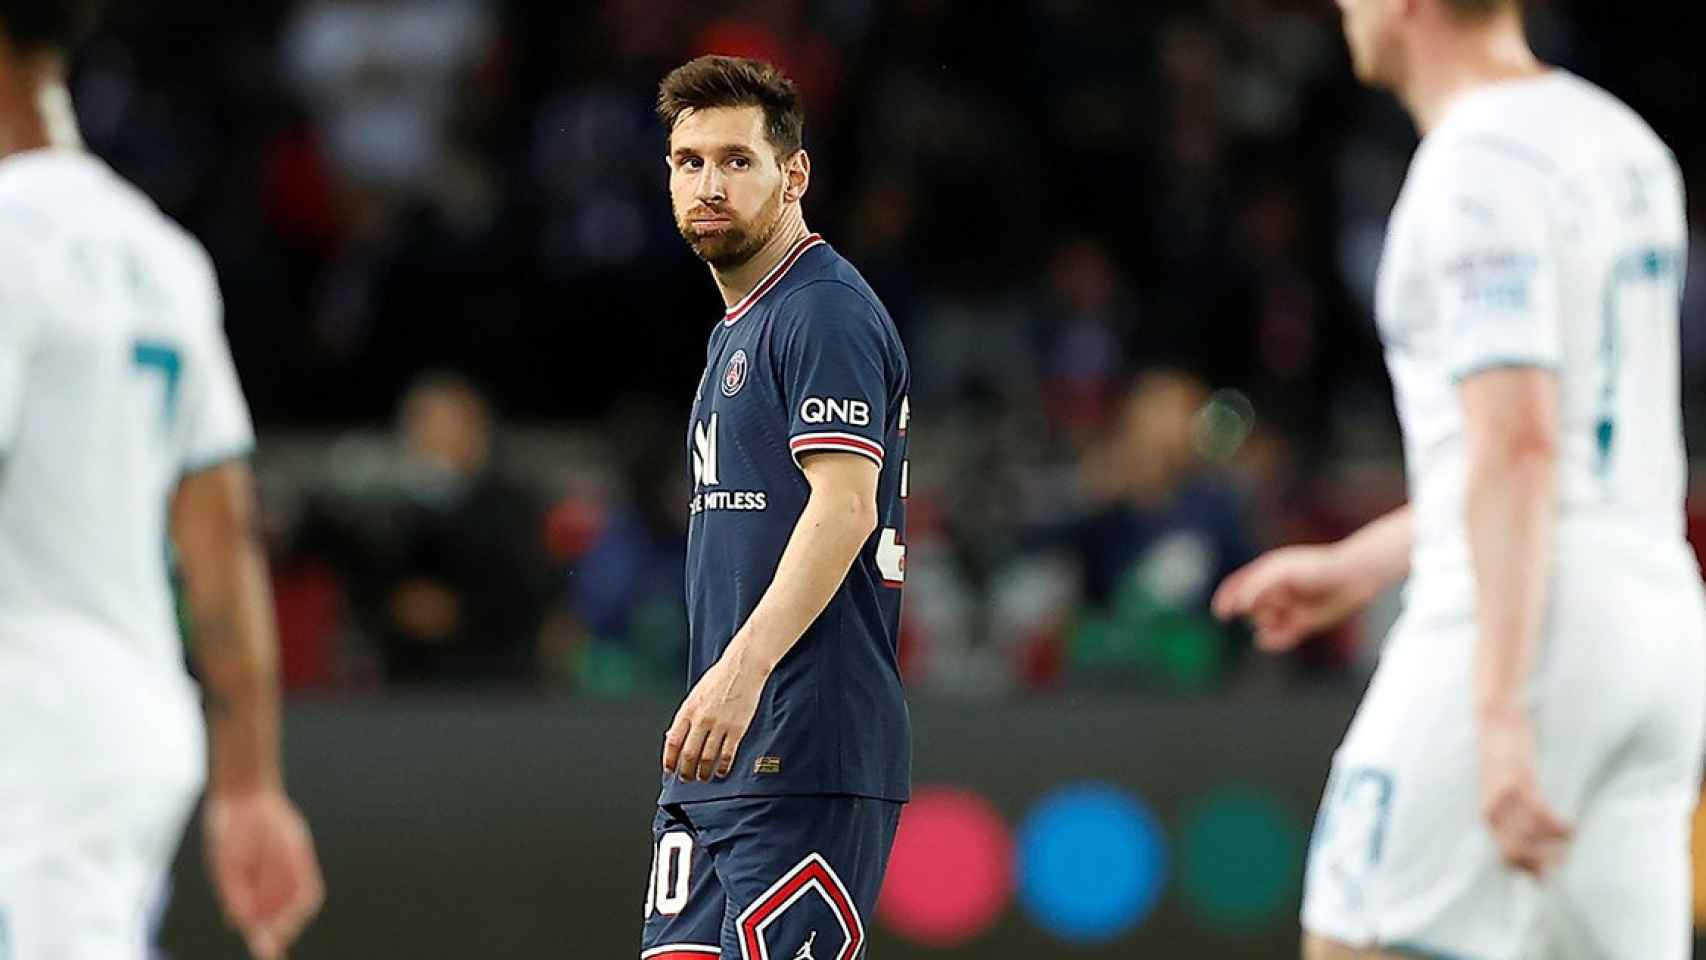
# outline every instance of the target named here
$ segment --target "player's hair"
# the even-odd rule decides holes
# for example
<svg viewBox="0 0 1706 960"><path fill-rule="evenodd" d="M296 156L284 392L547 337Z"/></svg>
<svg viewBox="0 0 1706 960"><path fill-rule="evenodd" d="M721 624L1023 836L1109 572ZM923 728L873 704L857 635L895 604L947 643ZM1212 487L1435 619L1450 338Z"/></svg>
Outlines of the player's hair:
<svg viewBox="0 0 1706 960"><path fill-rule="evenodd" d="M804 114L795 85L772 64L754 59L709 55L691 60L669 73L660 84L656 109L666 131L671 131L687 111L724 107L758 106L764 111L766 136L781 158L800 150L803 140Z"/></svg>
<svg viewBox="0 0 1706 960"><path fill-rule="evenodd" d="M1520 10L1523 0L1444 0L1446 8L1458 19L1471 22L1484 20L1507 10Z"/></svg>
<svg viewBox="0 0 1706 960"><path fill-rule="evenodd" d="M20 54L31 54L49 52L68 53L96 26L103 4L102 0L0 0L0 30Z"/></svg>

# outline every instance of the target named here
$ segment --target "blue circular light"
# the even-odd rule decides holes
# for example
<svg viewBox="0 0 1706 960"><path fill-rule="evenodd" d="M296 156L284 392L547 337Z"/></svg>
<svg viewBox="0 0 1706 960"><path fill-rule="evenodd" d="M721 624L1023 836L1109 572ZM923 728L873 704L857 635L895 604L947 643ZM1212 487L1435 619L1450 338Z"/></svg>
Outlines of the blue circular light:
<svg viewBox="0 0 1706 960"><path fill-rule="evenodd" d="M1034 920L1045 929L1070 942L1090 944L1110 941L1132 930L1146 919L1159 900L1166 872L1166 840L1156 817L1128 793L1104 784L1083 784L1060 789L1046 796L1027 817L1019 832L1019 900Z"/></svg>

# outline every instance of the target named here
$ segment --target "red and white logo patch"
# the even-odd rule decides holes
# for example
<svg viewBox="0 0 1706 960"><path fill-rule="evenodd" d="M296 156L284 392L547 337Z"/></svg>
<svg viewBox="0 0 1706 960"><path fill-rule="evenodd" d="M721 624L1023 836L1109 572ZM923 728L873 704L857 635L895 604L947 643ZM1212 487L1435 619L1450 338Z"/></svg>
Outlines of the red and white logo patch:
<svg viewBox="0 0 1706 960"><path fill-rule="evenodd" d="M733 398L746 383L748 368L748 358L744 349L738 349L731 358L723 374L721 382L721 389L724 396Z"/></svg>
<svg viewBox="0 0 1706 960"><path fill-rule="evenodd" d="M773 954L765 931L808 897L818 897L841 934L841 947L823 960L856 960L865 941L865 931L861 917L850 893L832 868L820 854L813 853L800 862L763 894L750 904L737 920L742 960L782 960L787 954ZM810 956L817 938L814 930L795 957ZM784 949L793 950L791 944Z"/></svg>

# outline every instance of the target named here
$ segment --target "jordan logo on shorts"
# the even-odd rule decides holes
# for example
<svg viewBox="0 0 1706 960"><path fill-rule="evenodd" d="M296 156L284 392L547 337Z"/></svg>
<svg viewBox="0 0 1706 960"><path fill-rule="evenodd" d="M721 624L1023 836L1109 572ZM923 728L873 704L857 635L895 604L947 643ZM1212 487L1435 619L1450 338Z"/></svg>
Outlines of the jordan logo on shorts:
<svg viewBox="0 0 1706 960"><path fill-rule="evenodd" d="M812 950L817 934L815 930L810 933L807 941L803 944L793 960L817 960L813 955Z"/></svg>

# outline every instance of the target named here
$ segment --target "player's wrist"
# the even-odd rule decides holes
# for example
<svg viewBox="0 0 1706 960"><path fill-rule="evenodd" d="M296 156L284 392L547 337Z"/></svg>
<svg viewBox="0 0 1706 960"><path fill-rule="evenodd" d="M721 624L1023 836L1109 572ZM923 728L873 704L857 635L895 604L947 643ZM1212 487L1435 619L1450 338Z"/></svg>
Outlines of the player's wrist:
<svg viewBox="0 0 1706 960"><path fill-rule="evenodd" d="M283 775L276 765L263 763L238 765L234 764L224 768L216 760L208 779L207 793L210 799L243 799L284 793Z"/></svg>
<svg viewBox="0 0 1706 960"><path fill-rule="evenodd" d="M1352 536L1328 545L1325 551L1325 560L1331 581L1340 585L1344 596L1349 597L1355 605L1360 605L1372 599L1381 587L1373 567L1356 537Z"/></svg>
<svg viewBox="0 0 1706 960"><path fill-rule="evenodd" d="M751 631L743 629L732 640L722 657L732 671L743 677L749 677L761 683L765 681L774 671L780 658L770 654L768 646L759 641Z"/></svg>

